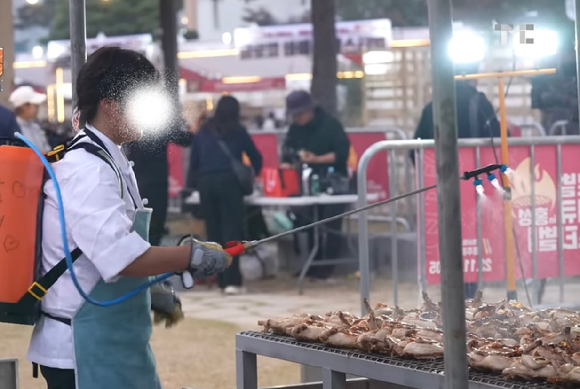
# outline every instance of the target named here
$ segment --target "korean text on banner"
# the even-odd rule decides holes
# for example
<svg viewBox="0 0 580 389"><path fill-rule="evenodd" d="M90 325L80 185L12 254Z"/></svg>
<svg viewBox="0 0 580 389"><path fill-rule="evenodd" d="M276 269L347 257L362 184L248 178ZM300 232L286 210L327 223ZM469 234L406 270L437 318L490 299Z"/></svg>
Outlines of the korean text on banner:
<svg viewBox="0 0 580 389"><path fill-rule="evenodd" d="M512 200L515 234L525 274L521 274L520 267L516 266L518 278L532 278L533 253L535 249L537 261L537 277L541 279L558 276L558 237L557 154L555 145L535 146L533 165L529 146L510 147L510 164L516 173L512 187ZM503 195L491 185L485 177L479 177L484 180L485 195L478 199L472 182L461 181L461 200L464 272L465 282L476 282L478 269L477 203L481 211L481 252L484 281L504 281L506 274L505 235L512 232L504 231ZM564 276L580 276L580 263L574 259L580 255L579 229L580 223L580 166L576 162L580 149L580 145L562 145L562 187ZM433 191L425 195L425 209L426 225L425 232L427 275L428 284L440 283L440 269L438 245L437 210L437 194ZM495 163L495 159L491 147L481 147L480 152L480 164L476 166L476 148L461 148L459 152L460 172ZM434 150L430 149L424 152L425 185L435 184ZM532 203L532 182L535 195ZM519 261L516 251L512 256ZM535 212L535 230L532 216ZM535 202L535 211L531 209Z"/></svg>

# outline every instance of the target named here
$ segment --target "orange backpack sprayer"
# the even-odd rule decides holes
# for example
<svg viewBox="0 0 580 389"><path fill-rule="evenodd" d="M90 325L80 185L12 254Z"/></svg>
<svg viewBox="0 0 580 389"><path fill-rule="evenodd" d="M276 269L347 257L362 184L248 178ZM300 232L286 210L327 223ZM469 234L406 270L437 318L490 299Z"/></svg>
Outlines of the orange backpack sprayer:
<svg viewBox="0 0 580 389"><path fill-rule="evenodd" d="M28 139L20 134L15 134L17 139L0 139L0 322L29 325L34 325L40 316L40 303L52 285L68 270L72 281L79 293L88 303L103 307L111 306L122 302L157 283L165 281L174 274L169 273L153 278L126 294L110 301L95 301L81 288L73 268L74 263L83 253L79 247L69 251L65 225L64 208L59 186L51 165L64 158L67 152L77 149L82 149L100 159L111 167L118 179L121 194L123 198L123 182L120 171L100 139L89 130L84 129L82 133L66 144L58 146L44 156ZM52 269L41 269L42 259L42 222L44 199L43 188L47 179L52 179L56 189L64 251L64 257ZM189 272L182 272L183 287L190 288L194 286L194 282ZM242 250L242 245L225 249L235 255ZM93 142L80 141L89 139Z"/></svg>
<svg viewBox="0 0 580 389"><path fill-rule="evenodd" d="M18 143L5 141L0 147L0 305L0 321L5 322L24 324L33 324L35 307L26 302L28 296L42 296L43 291L40 286L35 283L38 270L40 249L41 227L38 222L42 211L42 189L44 181L44 168L41 162L31 149L16 145Z"/></svg>
<svg viewBox="0 0 580 389"><path fill-rule="evenodd" d="M0 139L0 322L30 325L34 325L40 315L40 303L48 290L72 265L83 254L79 247L62 255L66 256L54 267L41 275L42 247L42 220L44 200L43 187L52 172L49 165L62 159L69 150L81 149L101 159L111 167L117 176L122 193L121 175L111 157L101 148L92 143L78 142L87 135L78 136L66 145L60 145L44 156L27 140L18 134L23 141ZM95 304L104 306L113 305L131 296L123 296L116 301L102 303L90 301ZM150 284L158 282L162 279L154 279ZM147 282L139 290L149 287ZM84 298L83 291L79 291Z"/></svg>

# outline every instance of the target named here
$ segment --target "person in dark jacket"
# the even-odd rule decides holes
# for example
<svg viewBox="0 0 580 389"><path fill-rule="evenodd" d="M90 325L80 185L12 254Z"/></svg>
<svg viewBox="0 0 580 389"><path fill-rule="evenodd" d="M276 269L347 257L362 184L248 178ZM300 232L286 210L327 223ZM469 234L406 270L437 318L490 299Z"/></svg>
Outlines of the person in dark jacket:
<svg viewBox="0 0 580 389"><path fill-rule="evenodd" d="M14 132L20 132L20 128L18 124L16 119L16 115L10 110L0 105L0 139L2 138L6 139L10 139L14 138Z"/></svg>
<svg viewBox="0 0 580 389"><path fill-rule="evenodd" d="M245 127L240 124L240 106L238 100L231 96L224 96L218 102L214 116L207 121L201 128L194 139L191 153L190 172L191 176L189 182L193 182L199 191L202 210L206 224L207 238L211 241L225 243L232 241L245 240L245 210L243 193L235 175L230 158L220 145L220 140L229 149L231 156L242 162L244 152L253 166L255 173L259 174L262 168L262 157L248 133ZM234 258L232 265L224 272L219 274L217 279L218 285L226 295L234 295L242 292L243 281L240 269L239 258Z"/></svg>
<svg viewBox="0 0 580 389"><path fill-rule="evenodd" d="M298 167L304 164L308 165L320 177L326 177L331 167L335 173L348 177L347 163L350 149L350 141L341 123L322 109L315 105L310 94L305 91L294 91L287 96L286 103L287 114L293 120L283 145L283 167ZM335 259L339 257L342 240L342 220L336 220L326 224L323 229L327 238L321 240L326 243L319 242L319 249L314 260ZM319 218L328 218L344 212L347 207L342 204L334 204L317 207ZM323 279L329 278L334 270L334 266L312 266L307 275L314 278ZM295 211L299 224L309 224L312 220L312 209L304 209ZM309 234L309 246L314 247L314 235L311 230Z"/></svg>
<svg viewBox="0 0 580 389"><path fill-rule="evenodd" d="M460 80L456 82L457 126L458 138L496 138L500 136L500 125L493 107L485 95L477 90L474 83L466 80ZM419 124L414 135L414 139L434 139L433 109L431 101L423 110ZM475 297L477 290L477 283L468 282L464 284L464 290L465 298L471 299ZM477 73L477 66L473 64L456 66L456 73L473 74ZM410 155L414 160L414 152L411 151Z"/></svg>
<svg viewBox="0 0 580 389"><path fill-rule="evenodd" d="M141 196L149 201L147 206L153 210L151 219L149 239L152 245L158 246L166 232L166 221L167 217L169 177L167 151L169 142L184 147L189 147L192 142L192 134L181 128L185 126L176 125L171 127L168 131L157 134L145 134L141 140L125 145L128 158L134 163L134 171Z"/></svg>
<svg viewBox="0 0 580 389"><path fill-rule="evenodd" d="M456 81L457 120L458 138L479 138L500 137L500 126L493 107L485 95L477 90L469 81ZM433 112L432 101L423 109L419 124L414 135L414 139L434 139L433 120Z"/></svg>

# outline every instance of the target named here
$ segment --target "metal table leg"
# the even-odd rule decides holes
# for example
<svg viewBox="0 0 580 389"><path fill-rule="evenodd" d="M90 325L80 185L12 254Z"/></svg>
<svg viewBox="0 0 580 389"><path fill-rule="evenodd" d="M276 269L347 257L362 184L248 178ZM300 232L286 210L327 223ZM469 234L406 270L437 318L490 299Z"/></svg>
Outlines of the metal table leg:
<svg viewBox="0 0 580 389"><path fill-rule="evenodd" d="M236 373L237 389L258 389L257 364L257 358L256 354L251 353L236 349Z"/></svg>
<svg viewBox="0 0 580 389"><path fill-rule="evenodd" d="M333 371L327 368L323 368L323 389L346 389L346 374L344 373Z"/></svg>
<svg viewBox="0 0 580 389"><path fill-rule="evenodd" d="M299 295L302 295L304 291L304 287L303 283L307 273L310 268L313 261L318 251L319 247L319 227L317 226L313 228L314 240L314 244L312 249L306 262L303 266L299 276L298 283ZM318 206L316 204L313 208L313 219L318 222L319 218L318 211Z"/></svg>

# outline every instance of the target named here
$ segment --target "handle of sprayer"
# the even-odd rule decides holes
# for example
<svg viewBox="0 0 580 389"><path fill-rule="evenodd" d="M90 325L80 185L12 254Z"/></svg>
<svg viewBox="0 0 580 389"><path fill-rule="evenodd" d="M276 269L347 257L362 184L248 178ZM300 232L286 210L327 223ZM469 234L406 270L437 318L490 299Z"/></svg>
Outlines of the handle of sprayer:
<svg viewBox="0 0 580 389"><path fill-rule="evenodd" d="M232 241L234 242L229 242L224 245L224 251L231 255L233 257L235 257L243 254L247 251L254 246L254 242L250 242Z"/></svg>
<svg viewBox="0 0 580 389"><path fill-rule="evenodd" d="M236 241L232 242L229 242L224 245L224 251L233 257L239 256L243 254L255 245L254 242L247 242ZM192 289L195 285L195 281L192 276L189 272L184 272L180 274L182 283L185 289Z"/></svg>

